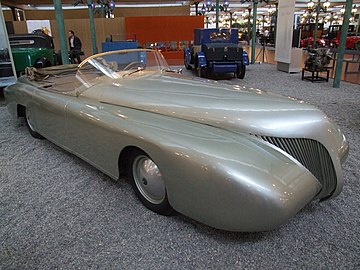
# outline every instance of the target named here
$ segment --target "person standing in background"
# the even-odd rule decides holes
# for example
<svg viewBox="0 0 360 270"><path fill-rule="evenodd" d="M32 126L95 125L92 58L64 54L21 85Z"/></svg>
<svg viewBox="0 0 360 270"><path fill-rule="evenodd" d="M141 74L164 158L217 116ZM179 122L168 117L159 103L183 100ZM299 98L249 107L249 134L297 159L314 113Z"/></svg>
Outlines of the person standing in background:
<svg viewBox="0 0 360 270"><path fill-rule="evenodd" d="M81 40L76 36L75 35L73 30L69 30L68 35L69 44L70 50L70 55L71 63L75 64L79 64L81 61L80 57L81 53L81 49L82 45Z"/></svg>

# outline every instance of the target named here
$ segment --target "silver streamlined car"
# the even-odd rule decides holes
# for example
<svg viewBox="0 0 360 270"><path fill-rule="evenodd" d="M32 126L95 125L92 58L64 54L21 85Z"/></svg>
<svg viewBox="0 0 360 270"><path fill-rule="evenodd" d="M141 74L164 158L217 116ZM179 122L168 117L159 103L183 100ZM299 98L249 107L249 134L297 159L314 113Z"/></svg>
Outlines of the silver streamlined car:
<svg viewBox="0 0 360 270"><path fill-rule="evenodd" d="M20 77L16 84L8 87L5 92L8 109L14 117L23 117L32 136L39 138L43 137L85 160L114 179L127 175L138 197L146 207L160 214L169 215L176 211L201 222L217 228L233 231L261 231L275 228L287 221L312 200L332 198L341 192L343 184L341 165L347 157L348 143L339 129L318 109L301 101L246 87L223 85L216 82L186 77L171 71L160 53L143 49L137 50L116 51L94 55L86 59L76 68L69 66L56 67L39 70L33 68L27 69L27 76Z"/></svg>

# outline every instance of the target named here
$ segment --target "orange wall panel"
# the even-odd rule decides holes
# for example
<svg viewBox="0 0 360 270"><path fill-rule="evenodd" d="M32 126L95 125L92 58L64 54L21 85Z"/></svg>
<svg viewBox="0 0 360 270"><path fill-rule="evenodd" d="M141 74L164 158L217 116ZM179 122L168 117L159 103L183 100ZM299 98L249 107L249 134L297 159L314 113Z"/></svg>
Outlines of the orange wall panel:
<svg viewBox="0 0 360 270"><path fill-rule="evenodd" d="M204 16L159 16L161 17L153 16L149 16L145 17L125 17L125 28L127 34L131 33L135 33L136 37L139 42L139 45L144 46L145 42L173 41L188 41L193 40L193 33L195 28L203 28L204 24Z"/></svg>

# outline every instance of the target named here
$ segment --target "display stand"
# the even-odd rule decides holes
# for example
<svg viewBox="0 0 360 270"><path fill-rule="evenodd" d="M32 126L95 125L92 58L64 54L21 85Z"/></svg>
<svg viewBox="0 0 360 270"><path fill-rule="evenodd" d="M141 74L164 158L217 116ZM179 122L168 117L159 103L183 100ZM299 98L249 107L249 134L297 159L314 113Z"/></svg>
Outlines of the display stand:
<svg viewBox="0 0 360 270"><path fill-rule="evenodd" d="M328 82L329 80L329 76L330 70L328 67L324 67L324 68L320 70L305 68L302 69L302 80L307 80L313 82L324 82L324 81ZM310 72L311 74L311 76L305 76L305 72ZM326 72L326 77L318 75L324 72Z"/></svg>
<svg viewBox="0 0 360 270"><path fill-rule="evenodd" d="M267 59L265 45L265 40L264 40L260 50L257 55L255 59L255 63L261 54L262 54L262 63L261 61L257 62L260 63L258 64L265 63L265 59Z"/></svg>

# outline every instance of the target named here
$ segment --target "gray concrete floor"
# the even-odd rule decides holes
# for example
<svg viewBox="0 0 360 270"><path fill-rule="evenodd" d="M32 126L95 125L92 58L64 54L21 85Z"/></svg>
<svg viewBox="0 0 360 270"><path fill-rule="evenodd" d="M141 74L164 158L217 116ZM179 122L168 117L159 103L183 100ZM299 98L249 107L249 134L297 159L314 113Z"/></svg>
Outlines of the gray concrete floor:
<svg viewBox="0 0 360 270"><path fill-rule="evenodd" d="M11 119L4 106L0 104L0 269L215 269L360 269L360 187L359 183L360 137L360 85L341 82L341 89L332 89L332 83L313 83L301 80L300 74L289 74L277 71L273 65L250 65L244 80L233 79L229 76L216 77L223 83L243 85L268 90L302 99L321 108L340 126L349 140L351 149L348 159L344 166L344 190L337 198L322 203L312 202L285 225L274 231L259 233L233 233L216 230L180 215L169 217L159 216L144 208L134 195L129 184L125 181L116 182L84 162L46 140L36 140L29 135L23 121ZM194 76L191 72L185 71L185 75Z"/></svg>

